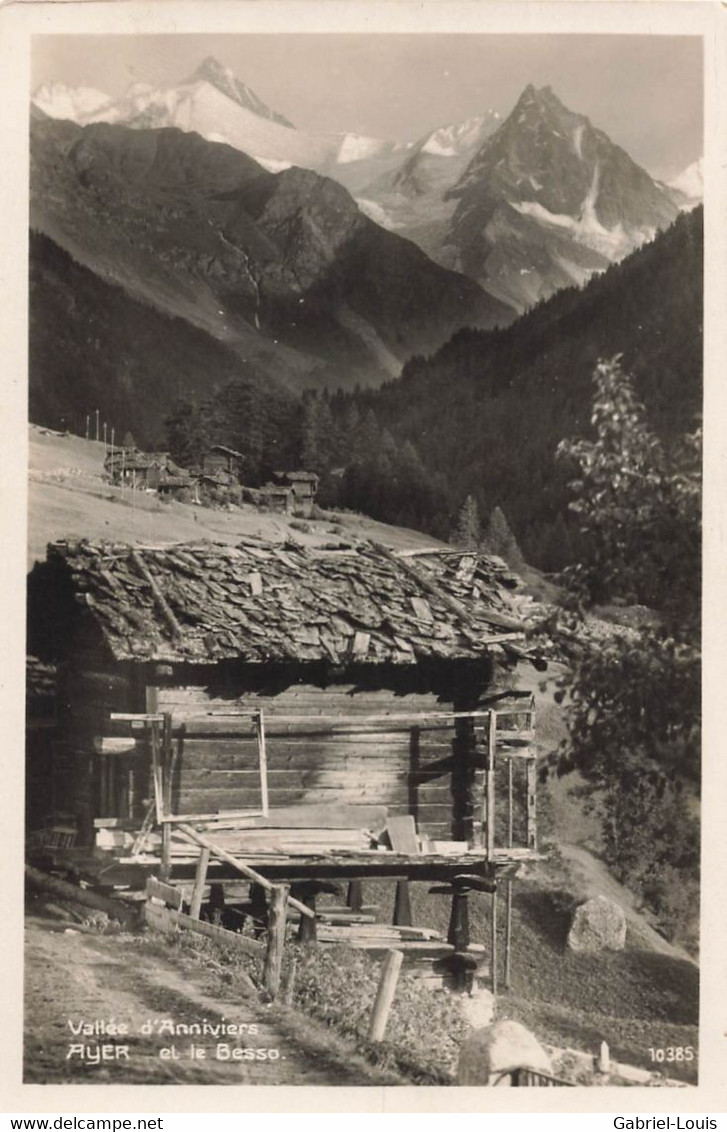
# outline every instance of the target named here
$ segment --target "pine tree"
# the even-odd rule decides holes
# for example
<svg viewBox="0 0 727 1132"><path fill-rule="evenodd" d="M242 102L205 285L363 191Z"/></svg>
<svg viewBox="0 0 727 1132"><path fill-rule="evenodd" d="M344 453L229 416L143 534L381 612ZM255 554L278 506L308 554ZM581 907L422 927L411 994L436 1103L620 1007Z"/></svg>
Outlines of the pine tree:
<svg viewBox="0 0 727 1132"><path fill-rule="evenodd" d="M490 515L483 539L483 543L487 551L502 558L512 569L517 569L525 564L522 552L501 508L497 505Z"/></svg>
<svg viewBox="0 0 727 1132"><path fill-rule="evenodd" d="M457 522L450 538L451 543L473 550L479 546L481 532L481 528L478 504L472 495L468 495L465 500L459 513Z"/></svg>

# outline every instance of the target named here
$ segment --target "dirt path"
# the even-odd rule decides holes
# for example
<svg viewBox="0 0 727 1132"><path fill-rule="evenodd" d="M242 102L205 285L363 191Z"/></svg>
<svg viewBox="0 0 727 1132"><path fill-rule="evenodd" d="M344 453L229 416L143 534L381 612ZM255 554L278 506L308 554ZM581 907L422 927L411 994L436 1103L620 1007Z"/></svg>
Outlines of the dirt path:
<svg viewBox="0 0 727 1132"><path fill-rule="evenodd" d="M25 1079L26 1083L270 1085L365 1085L391 1082L390 1075L377 1082L376 1075L345 1050L340 1052L315 1038L315 1026L310 1027L310 1042L290 1038L291 1027L256 1000L225 1001L205 993L204 972L186 970L141 948L136 937L92 934L68 930L63 924L35 916L27 918L25 964ZM209 1025L249 1027L243 1034L169 1034L169 1026ZM127 1034L87 1035L72 1032L83 1022L125 1025ZM227 1051L245 1048L267 1051L264 1060L232 1060ZM205 1059L192 1058L191 1047L205 1049ZM92 1061L105 1046L106 1055ZM160 1052L173 1048L177 1056Z"/></svg>

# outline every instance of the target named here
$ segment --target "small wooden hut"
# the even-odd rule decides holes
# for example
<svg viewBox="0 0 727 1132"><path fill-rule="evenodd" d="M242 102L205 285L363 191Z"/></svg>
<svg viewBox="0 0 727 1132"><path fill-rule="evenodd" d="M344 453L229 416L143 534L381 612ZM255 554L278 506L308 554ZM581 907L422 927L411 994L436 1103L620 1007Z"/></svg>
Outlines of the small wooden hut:
<svg viewBox="0 0 727 1132"><path fill-rule="evenodd" d="M512 664L528 652L516 597L517 580L500 560L449 549L399 554L371 544L322 548L266 544L250 540L233 547L206 543L136 548L107 542L59 542L48 546L47 561L34 567L29 584L29 651L59 666L54 799L77 819L77 844L90 844L102 830L124 877L123 865L194 876L194 854L174 832L194 824L268 876L299 880L380 876L488 882L535 853L535 760L530 705L509 695ZM495 766L495 751L508 762L504 778ZM504 803L494 804L499 772Z"/></svg>

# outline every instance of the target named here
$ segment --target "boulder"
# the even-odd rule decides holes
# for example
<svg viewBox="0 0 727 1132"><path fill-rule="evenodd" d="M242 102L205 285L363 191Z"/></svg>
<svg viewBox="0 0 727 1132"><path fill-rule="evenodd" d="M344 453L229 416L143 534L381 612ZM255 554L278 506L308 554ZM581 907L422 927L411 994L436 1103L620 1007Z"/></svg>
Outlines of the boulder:
<svg viewBox="0 0 727 1132"><path fill-rule="evenodd" d="M624 950L626 935L626 919L622 907L603 896L598 896L587 901L576 909L568 937L567 944L568 949L577 952L599 952L605 950Z"/></svg>
<svg viewBox="0 0 727 1132"><path fill-rule="evenodd" d="M457 1076L457 1084L472 1086L510 1084L509 1073L517 1069L526 1068L548 1074L552 1073L552 1065L548 1055L535 1038L523 1025L515 1021L503 1020L485 1028L473 1031L461 1045Z"/></svg>

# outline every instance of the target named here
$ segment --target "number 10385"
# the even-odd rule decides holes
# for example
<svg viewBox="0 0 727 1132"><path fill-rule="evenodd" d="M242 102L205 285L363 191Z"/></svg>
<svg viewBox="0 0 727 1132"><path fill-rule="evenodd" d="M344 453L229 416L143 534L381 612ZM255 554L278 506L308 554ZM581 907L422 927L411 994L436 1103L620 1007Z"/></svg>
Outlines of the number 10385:
<svg viewBox="0 0 727 1132"><path fill-rule="evenodd" d="M683 1047L671 1047L661 1048L649 1047L649 1054L652 1062L659 1063L692 1062L695 1058L695 1051L693 1046L685 1046Z"/></svg>

